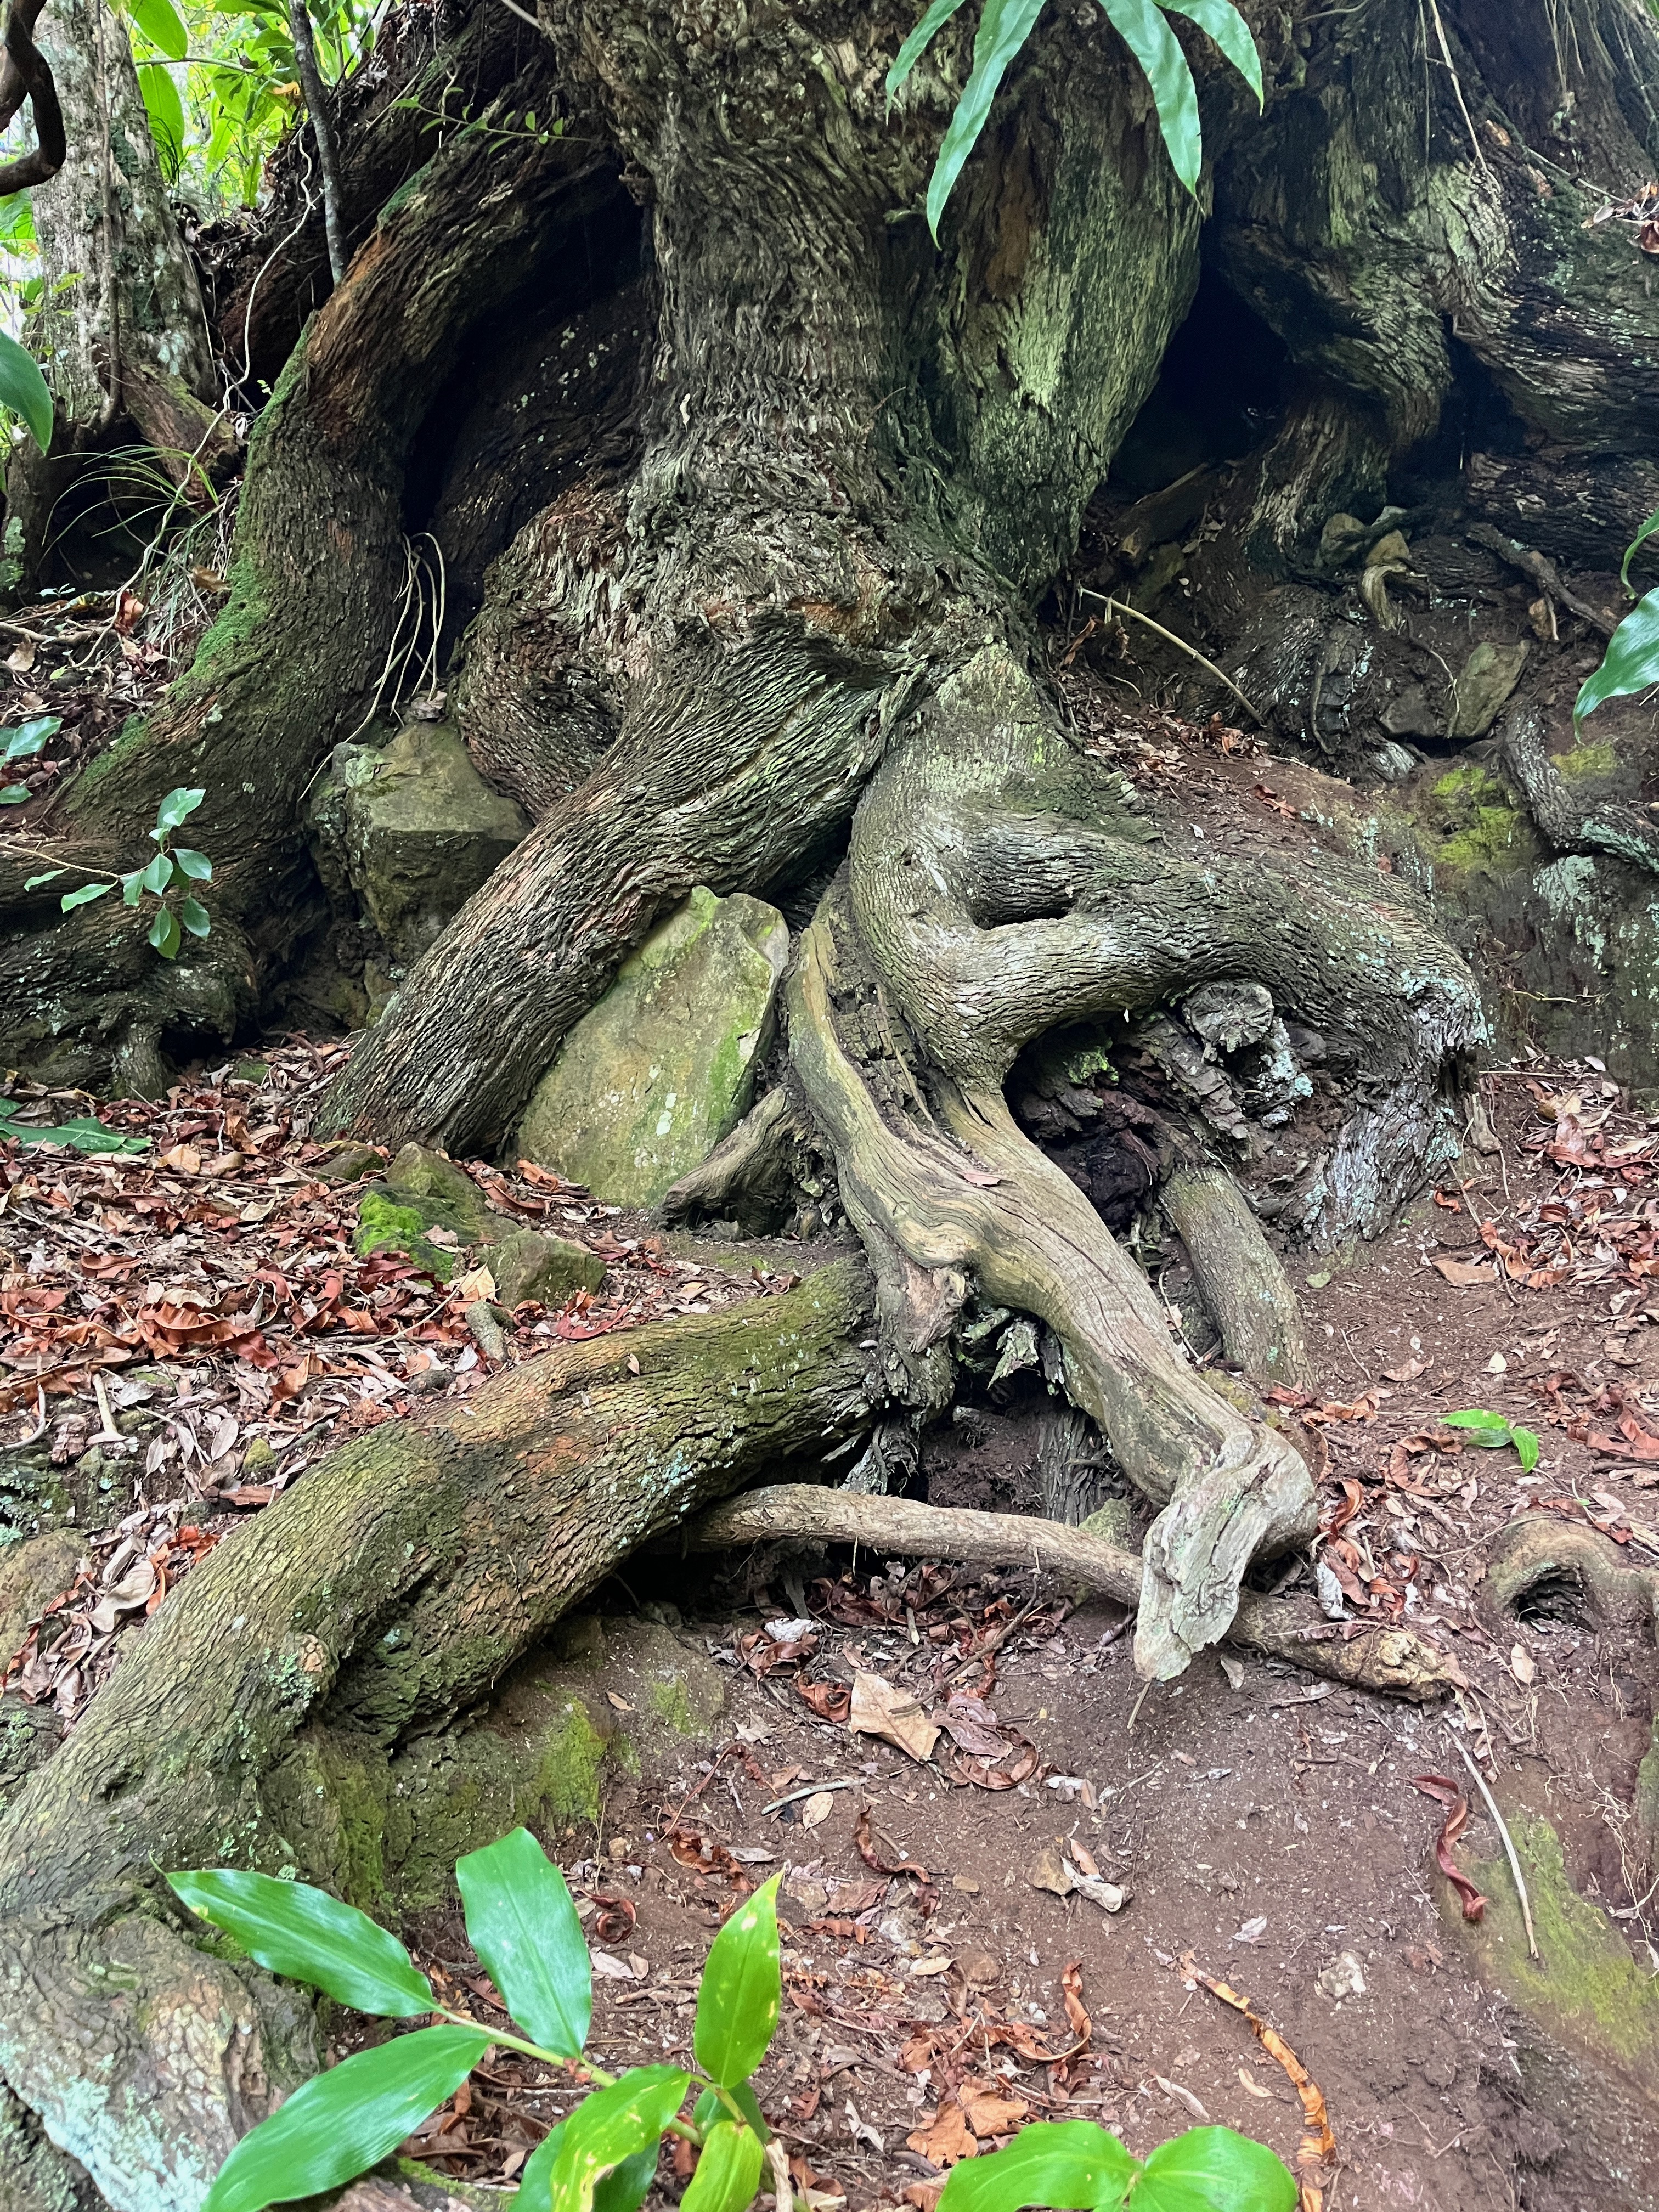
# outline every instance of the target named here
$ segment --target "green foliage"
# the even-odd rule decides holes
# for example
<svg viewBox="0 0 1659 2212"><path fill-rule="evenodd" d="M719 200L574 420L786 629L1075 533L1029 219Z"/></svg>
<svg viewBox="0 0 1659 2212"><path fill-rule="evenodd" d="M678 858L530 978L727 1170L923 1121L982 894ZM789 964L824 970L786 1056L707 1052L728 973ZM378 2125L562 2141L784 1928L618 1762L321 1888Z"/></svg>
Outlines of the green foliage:
<svg viewBox="0 0 1659 2212"><path fill-rule="evenodd" d="M1607 700L1638 694L1659 683L1659 588L1644 595L1614 629L1599 667L1583 682L1573 708L1575 728ZM1659 512L1646 520L1625 550L1620 574L1627 592L1632 559L1659 528Z"/></svg>
<svg viewBox="0 0 1659 2212"><path fill-rule="evenodd" d="M11 1139L24 1144L47 1143L67 1146L88 1154L135 1153L149 1149L149 1139L123 1136L109 1129L92 1116L76 1116L64 1123L48 1127L16 1122L16 1101L0 1100L0 1139Z"/></svg>
<svg viewBox="0 0 1659 2212"><path fill-rule="evenodd" d="M52 433L54 404L41 370L31 355L9 334L0 331L0 405L20 416L43 453L49 447Z"/></svg>
<svg viewBox="0 0 1659 2212"><path fill-rule="evenodd" d="M0 747L0 773L15 762L38 756L62 726L61 718L51 715L31 718L12 730L3 732L4 742ZM27 787L13 783L0 788L0 805L19 805L26 802L31 795Z"/></svg>
<svg viewBox="0 0 1659 2212"><path fill-rule="evenodd" d="M1511 1425L1504 1416L1486 1409L1474 1408L1455 1412L1442 1416L1443 1425L1465 1431L1471 1443L1485 1449L1498 1449L1512 1444L1516 1450L1524 1471L1529 1472L1537 1465L1540 1455L1540 1442L1536 1433L1528 1428Z"/></svg>
<svg viewBox="0 0 1659 2212"><path fill-rule="evenodd" d="M1232 0L1101 0L1108 19L1137 59L1152 89L1162 137L1176 174L1189 191L1195 191L1201 167L1201 137L1195 88L1185 55L1165 20L1166 13L1180 13L1207 33L1262 103L1263 89L1260 60L1251 33ZM983 0L969 74L947 127L928 186L926 211L934 239L945 203L988 119L996 93L1035 27L1044 0ZM935 0L903 43L885 81L890 102L907 80L939 30L957 14L963 0Z"/></svg>
<svg viewBox="0 0 1659 2212"><path fill-rule="evenodd" d="M206 797L204 789L179 787L167 793L159 805L155 823L148 833L159 849L143 867L87 882L59 896L60 911L66 913L94 902L120 887L125 906L140 908L147 896L156 902L147 934L148 941L164 959L176 958L185 933L201 940L210 933L210 916L189 886L211 879L212 866L206 855L191 848L169 849L169 839ZM64 874L63 869L51 869L27 880L25 889L34 889ZM26 725L20 737L36 726Z"/></svg>
<svg viewBox="0 0 1659 2212"><path fill-rule="evenodd" d="M169 1875L178 1897L272 1971L296 1977L362 2010L399 2019L434 2013L441 2021L359 2053L307 2083L237 2145L218 2175L202 2212L251 2212L340 2185L381 2160L455 2091L489 2043L576 2068L592 2092L544 2138L522 2171L514 2203L524 2212L637 2212L655 2177L660 2139L666 2131L691 2142L700 2154L683 2200L685 2212L744 2212L760 2185L770 2135L749 2080L775 2032L781 1993L775 1876L733 1912L710 1947L699 1992L694 2034L697 2073L660 2063L611 2075L583 2053L591 2018L591 1966L565 1880L525 1828L460 1859L456 1869L470 1937L514 2019L539 2039L483 2027L443 2007L402 1944L364 1915L308 1885L228 1870ZM1005 2151L956 2168L945 2192L949 2212L1016 2212L1020 2206L1132 2206L1134 2212L1289 2212L1296 2186L1272 2153L1224 2128L1197 2129L1155 2151L1143 2166L1097 2125L1072 2122L1032 2126ZM682 2109L694 2084L702 2090L688 2122Z"/></svg>

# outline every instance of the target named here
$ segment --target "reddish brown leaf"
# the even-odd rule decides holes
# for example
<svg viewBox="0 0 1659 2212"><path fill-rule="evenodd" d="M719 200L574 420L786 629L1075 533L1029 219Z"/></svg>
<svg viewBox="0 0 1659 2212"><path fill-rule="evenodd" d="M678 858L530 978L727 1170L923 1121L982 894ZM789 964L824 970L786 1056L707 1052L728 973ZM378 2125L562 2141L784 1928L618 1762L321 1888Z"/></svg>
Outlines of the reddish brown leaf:
<svg viewBox="0 0 1659 2212"><path fill-rule="evenodd" d="M1448 1808L1445 1819L1437 1836L1434 1849L1437 1863L1459 1895L1464 1920L1473 1923L1480 1922L1488 1902L1471 1880L1455 1865L1451 1848L1466 1827L1468 1817L1468 1806L1456 1783L1448 1776L1427 1774L1413 1778L1413 1786Z"/></svg>

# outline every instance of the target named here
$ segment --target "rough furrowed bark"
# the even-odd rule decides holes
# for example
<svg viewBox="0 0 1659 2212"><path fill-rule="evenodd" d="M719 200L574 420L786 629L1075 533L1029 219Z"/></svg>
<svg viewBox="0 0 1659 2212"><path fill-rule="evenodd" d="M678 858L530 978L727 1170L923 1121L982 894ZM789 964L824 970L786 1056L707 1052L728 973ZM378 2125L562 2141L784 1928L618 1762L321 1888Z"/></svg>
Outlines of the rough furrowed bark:
<svg viewBox="0 0 1659 2212"><path fill-rule="evenodd" d="M1185 1246L1202 1299L1220 1334L1224 1352L1258 1389L1279 1382L1308 1388L1315 1376L1295 1289L1232 1175L1211 1161L1179 1162L1161 1187L1158 1201Z"/></svg>
<svg viewBox="0 0 1659 2212"><path fill-rule="evenodd" d="M1098 1592L1133 1609L1140 1599L1143 1565L1136 1553L1080 1529L1024 1516L930 1506L915 1501L799 1485L777 1485L754 1491L697 1516L670 1540L691 1551L731 1549L793 1540L803 1544L855 1543L878 1556L903 1555L1033 1570ZM1352 1685L1424 1702L1443 1695L1463 1678L1445 1656L1407 1630L1378 1627L1349 1638L1291 1603L1244 1591L1227 1638L1232 1643Z"/></svg>
<svg viewBox="0 0 1659 2212"><path fill-rule="evenodd" d="M158 1882L159 1869L223 1863L280 1870L295 1854L261 1799L261 1784L313 1727L347 1729L368 1757L484 1695L507 1666L638 1544L781 1462L808 1465L852 1440L867 1423L867 1275L850 1261L824 1270L793 1292L702 1321L671 1322L549 1353L428 1419L386 1425L338 1450L204 1563L160 1613L56 1758L22 1788L0 1832L0 2074L58 2144L87 2166L115 2212L192 2212L232 2142L315 2062L307 2012L258 1971L200 1950Z"/></svg>

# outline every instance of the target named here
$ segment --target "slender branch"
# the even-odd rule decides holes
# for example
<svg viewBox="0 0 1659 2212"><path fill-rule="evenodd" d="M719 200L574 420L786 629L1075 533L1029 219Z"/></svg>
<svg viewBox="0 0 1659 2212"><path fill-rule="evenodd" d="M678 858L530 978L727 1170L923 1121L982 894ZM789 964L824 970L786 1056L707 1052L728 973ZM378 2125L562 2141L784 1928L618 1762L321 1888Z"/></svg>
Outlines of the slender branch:
<svg viewBox="0 0 1659 2212"><path fill-rule="evenodd" d="M1237 700L1261 728L1267 730L1268 723L1232 679L1194 647L1132 605L1082 586L1082 596L1097 599L1111 613L1135 619L1192 659L1224 685Z"/></svg>
<svg viewBox="0 0 1659 2212"><path fill-rule="evenodd" d="M332 281L337 287L343 278L347 264L342 211L338 157L326 92L317 58L313 28L306 0L288 0L288 14L295 46L297 70L307 102L321 173L326 244Z"/></svg>
<svg viewBox="0 0 1659 2212"><path fill-rule="evenodd" d="M1483 1775L1462 1741L1455 1735L1449 1737L1474 1778L1502 1840L1518 1894L1528 1939L1529 1955L1535 1960L1540 1960L1528 1893L1512 1838Z"/></svg>

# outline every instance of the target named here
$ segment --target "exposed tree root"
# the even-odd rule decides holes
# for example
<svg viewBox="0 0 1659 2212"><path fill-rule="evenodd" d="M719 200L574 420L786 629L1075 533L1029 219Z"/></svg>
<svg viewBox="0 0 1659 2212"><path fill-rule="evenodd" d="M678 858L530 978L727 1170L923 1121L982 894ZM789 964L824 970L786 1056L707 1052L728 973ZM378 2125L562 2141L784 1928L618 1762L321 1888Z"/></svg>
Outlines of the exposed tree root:
<svg viewBox="0 0 1659 2212"><path fill-rule="evenodd" d="M866 1544L875 1555L923 1556L985 1565L1027 1566L1084 1584L1133 1608L1141 1601L1143 1562L1134 1553L1076 1528L1022 1516L932 1507L920 1502L789 1483L749 1492L697 1516L673 1539L692 1550L726 1549L786 1539ZM1462 1677L1446 1656L1404 1628L1371 1628L1348 1640L1298 1606L1246 1590L1241 1594L1227 1640L1354 1686L1425 1701L1445 1693Z"/></svg>
<svg viewBox="0 0 1659 2212"><path fill-rule="evenodd" d="M843 1445L866 1424L868 1277L852 1262L828 1268L787 1296L562 1349L514 1370L428 1420L387 1425L336 1452L198 1569L161 1611L58 1755L20 1790L0 1832L0 2073L56 2142L85 2165L116 2212L173 2212L196 2203L234 2141L315 2063L308 2011L262 1973L197 1949L158 1882L160 1869L228 1862L278 1871L296 1856L261 1795L268 1776L321 1733L348 1736L358 1757L387 1756L396 1742L483 1696L503 1669L641 1541L763 1471Z"/></svg>
<svg viewBox="0 0 1659 2212"><path fill-rule="evenodd" d="M1257 1387L1282 1382L1306 1388L1314 1377L1297 1295L1279 1255L1268 1243L1235 1177L1213 1162L1178 1163L1162 1187L1159 1203L1185 1245L1204 1304L1220 1334L1224 1352Z"/></svg>
<svg viewBox="0 0 1659 2212"><path fill-rule="evenodd" d="M1659 1601L1659 1569L1632 1565L1623 1551L1601 1533L1546 1512L1528 1512L1509 1522L1498 1536L1488 1556L1480 1592L1482 1607L1500 1632L1528 1606L1537 1613L1564 1616L1597 1629L1652 1638Z"/></svg>
<svg viewBox="0 0 1659 2212"><path fill-rule="evenodd" d="M1574 780L1563 775L1548 746L1547 720L1540 706L1530 704L1516 708L1505 720L1504 752L1540 831L1558 850L1569 853L1603 852L1659 872L1659 830L1638 806L1613 797L1597 798L1574 786Z"/></svg>

